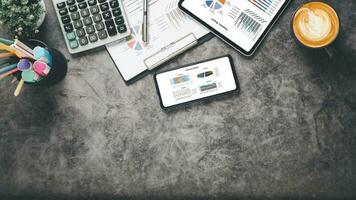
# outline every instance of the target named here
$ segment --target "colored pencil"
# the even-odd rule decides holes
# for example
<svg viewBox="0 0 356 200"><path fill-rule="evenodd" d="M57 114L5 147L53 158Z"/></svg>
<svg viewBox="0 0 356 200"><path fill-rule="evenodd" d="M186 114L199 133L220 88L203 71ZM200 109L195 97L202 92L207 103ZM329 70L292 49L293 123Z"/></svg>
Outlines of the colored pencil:
<svg viewBox="0 0 356 200"><path fill-rule="evenodd" d="M0 79L4 78L5 77L10 75L19 71L16 67L15 69L13 69L2 74L0 74Z"/></svg>
<svg viewBox="0 0 356 200"><path fill-rule="evenodd" d="M15 55L12 53L0 53L0 58L7 58Z"/></svg>
<svg viewBox="0 0 356 200"><path fill-rule="evenodd" d="M19 83L16 88L15 93L14 91L14 96L16 96L17 97L20 93L24 85L24 79L21 79Z"/></svg>
<svg viewBox="0 0 356 200"><path fill-rule="evenodd" d="M25 55L14 48L10 46L8 46L0 42L0 50L5 50L16 55L16 56L20 58L25 57L26 57Z"/></svg>
<svg viewBox="0 0 356 200"><path fill-rule="evenodd" d="M0 69L0 74L8 71L13 69L17 67L17 64L11 64L13 65L6 66Z"/></svg>
<svg viewBox="0 0 356 200"><path fill-rule="evenodd" d="M0 38L0 42L6 44L6 45L10 45L14 43L12 40L9 40L4 38Z"/></svg>

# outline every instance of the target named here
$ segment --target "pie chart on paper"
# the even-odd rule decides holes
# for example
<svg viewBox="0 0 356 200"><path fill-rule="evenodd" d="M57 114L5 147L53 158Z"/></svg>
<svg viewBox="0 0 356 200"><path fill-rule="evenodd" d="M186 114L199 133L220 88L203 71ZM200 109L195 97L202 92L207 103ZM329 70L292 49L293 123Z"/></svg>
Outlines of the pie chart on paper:
<svg viewBox="0 0 356 200"><path fill-rule="evenodd" d="M218 9L222 8L225 3L226 0L205 0L206 5L210 8L214 10L218 10Z"/></svg>
<svg viewBox="0 0 356 200"><path fill-rule="evenodd" d="M141 31L141 26L136 26L131 29L132 35L128 37L127 41L126 39L127 45L130 49L133 49L137 51L143 50L143 46L139 40L138 37L139 39L142 29Z"/></svg>

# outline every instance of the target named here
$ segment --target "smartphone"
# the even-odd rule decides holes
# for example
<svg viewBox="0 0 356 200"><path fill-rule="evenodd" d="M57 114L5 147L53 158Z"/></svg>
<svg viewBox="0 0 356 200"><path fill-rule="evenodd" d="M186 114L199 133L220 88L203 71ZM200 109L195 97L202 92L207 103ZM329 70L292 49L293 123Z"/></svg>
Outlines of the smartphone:
<svg viewBox="0 0 356 200"><path fill-rule="evenodd" d="M170 108L210 98L229 93L238 93L240 89L238 80L232 58L230 55L224 56L202 61L167 71L158 73L154 75L154 79L158 95L160 99L161 107L164 109Z"/></svg>

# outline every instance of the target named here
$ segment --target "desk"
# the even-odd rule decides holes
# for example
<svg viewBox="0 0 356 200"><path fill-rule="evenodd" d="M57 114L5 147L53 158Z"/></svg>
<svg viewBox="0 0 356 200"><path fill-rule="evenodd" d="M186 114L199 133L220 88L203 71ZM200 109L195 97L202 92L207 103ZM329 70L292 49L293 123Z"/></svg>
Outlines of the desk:
<svg viewBox="0 0 356 200"><path fill-rule="evenodd" d="M143 199L162 197L197 199L209 197L272 198L308 198L315 197L346 198L355 197L356 173L356 63L356 4L354 0L331 1L341 14L343 32L337 44L347 51L337 63L322 61L323 54L311 53L297 46L291 35L290 22L294 11L304 0L295 0L287 10L253 58L247 59L216 38L180 56L163 68L166 69L223 54L231 54L235 62L242 89L240 96L209 102L170 113L162 112L151 75L130 86L126 86L117 72L107 52L102 48L77 56L70 56L66 50L52 6L48 4L48 12L43 32L43 38L49 45L62 51L70 61L69 73L64 81L54 87L42 90L27 86L19 98L13 96L15 85L1 84L0 145L0 197L31 196L45 199L51 197L58 199L70 197L110 199L128 196Z"/></svg>

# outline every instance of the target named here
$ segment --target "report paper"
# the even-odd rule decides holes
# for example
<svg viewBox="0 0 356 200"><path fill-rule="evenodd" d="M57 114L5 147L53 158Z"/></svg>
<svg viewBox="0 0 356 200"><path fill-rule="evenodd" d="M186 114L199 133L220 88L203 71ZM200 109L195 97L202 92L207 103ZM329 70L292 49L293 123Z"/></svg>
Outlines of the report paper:
<svg viewBox="0 0 356 200"><path fill-rule="evenodd" d="M170 52L174 49L178 48L174 45L185 46L182 43L193 36L194 41L208 34L209 32L206 28L192 20L178 8L178 0L149 0L148 15L148 44L142 42L143 0L123 0L130 27L133 34L123 42L118 42L107 45L107 48L125 81L128 81L148 69L147 63L155 62L158 60L163 60L166 58L158 58L161 56L167 56L166 52ZM145 63L148 58L149 60Z"/></svg>
<svg viewBox="0 0 356 200"><path fill-rule="evenodd" d="M216 30L221 33L243 49L248 52L252 49L258 40L267 28L287 0L185 0L182 5L185 8Z"/></svg>

